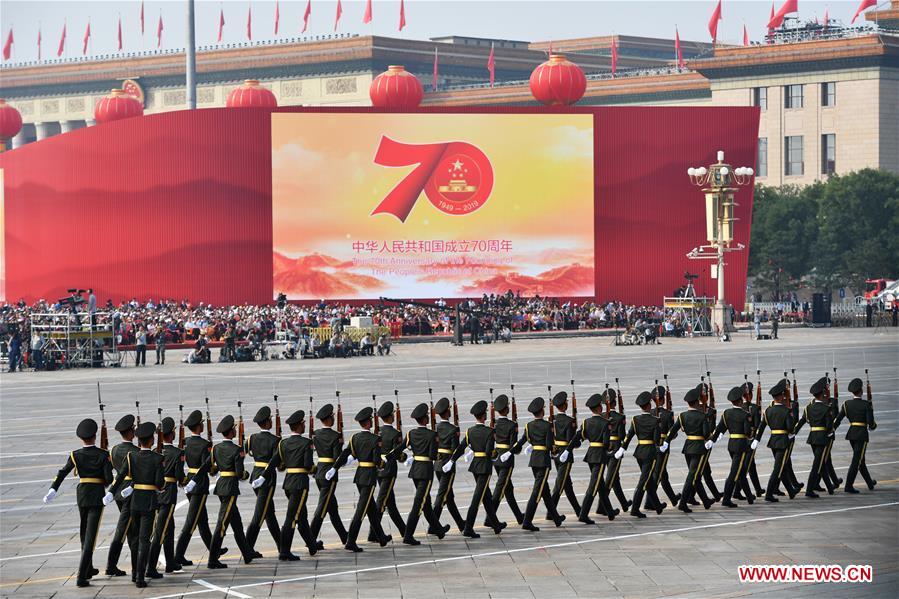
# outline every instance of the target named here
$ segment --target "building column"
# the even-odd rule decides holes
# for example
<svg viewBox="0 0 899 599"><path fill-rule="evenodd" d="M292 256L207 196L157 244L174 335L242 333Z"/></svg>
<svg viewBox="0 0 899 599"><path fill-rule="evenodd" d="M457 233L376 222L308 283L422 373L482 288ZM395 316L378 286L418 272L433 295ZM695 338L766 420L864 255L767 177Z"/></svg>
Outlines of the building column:
<svg viewBox="0 0 899 599"><path fill-rule="evenodd" d="M35 123L36 141L39 141L48 137L52 135L50 127L50 123Z"/></svg>
<svg viewBox="0 0 899 599"><path fill-rule="evenodd" d="M25 129L24 124L22 129L17 135L12 138L11 143L11 148L17 148L25 145L26 141L25 133Z"/></svg>
<svg viewBox="0 0 899 599"><path fill-rule="evenodd" d="M78 128L77 125L77 121L68 120L60 121L60 125L61 133L66 133L74 130Z"/></svg>

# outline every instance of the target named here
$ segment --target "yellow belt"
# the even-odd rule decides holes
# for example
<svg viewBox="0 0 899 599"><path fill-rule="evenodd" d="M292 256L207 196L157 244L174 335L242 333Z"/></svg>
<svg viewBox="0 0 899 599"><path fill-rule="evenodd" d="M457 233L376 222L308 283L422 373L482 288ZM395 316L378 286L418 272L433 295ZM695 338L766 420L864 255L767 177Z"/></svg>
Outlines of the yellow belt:
<svg viewBox="0 0 899 599"><path fill-rule="evenodd" d="M267 468L269 465L269 463L267 462L254 462L254 466L260 468Z"/></svg>
<svg viewBox="0 0 899 599"><path fill-rule="evenodd" d="M495 447L499 449L509 449L511 446L508 444L502 444L499 443L495 444Z"/></svg>
<svg viewBox="0 0 899 599"><path fill-rule="evenodd" d="M177 483L178 481L178 479L174 477L167 477L169 476L163 478L166 483Z"/></svg>
<svg viewBox="0 0 899 599"><path fill-rule="evenodd" d="M853 426L867 426L867 423L865 422L850 422L850 425Z"/></svg>
<svg viewBox="0 0 899 599"><path fill-rule="evenodd" d="M811 432L818 432L827 431L827 427L811 427Z"/></svg>
<svg viewBox="0 0 899 599"><path fill-rule="evenodd" d="M235 471L221 471L218 473L220 477L237 477L237 472Z"/></svg>
<svg viewBox="0 0 899 599"><path fill-rule="evenodd" d="M779 435L788 434L788 431L783 429L772 429L771 431L771 435Z"/></svg>
<svg viewBox="0 0 899 599"><path fill-rule="evenodd" d="M652 440L638 440L638 444L641 445L654 445L656 441Z"/></svg>
<svg viewBox="0 0 899 599"><path fill-rule="evenodd" d="M747 437L747 435L743 434L730 434L730 438L733 439L746 439Z"/></svg>
<svg viewBox="0 0 899 599"><path fill-rule="evenodd" d="M704 441L706 440L704 436L694 435L688 435L685 439L692 441Z"/></svg>
<svg viewBox="0 0 899 599"><path fill-rule="evenodd" d="M130 475L126 475L124 479L125 481L129 481L133 479L132 478Z"/></svg>
<svg viewBox="0 0 899 599"><path fill-rule="evenodd" d="M106 483L105 479L100 478L86 477L82 477L79 482L81 483L94 484L98 484L105 485Z"/></svg>
<svg viewBox="0 0 899 599"><path fill-rule="evenodd" d="M289 474L309 474L309 469L307 468L286 468L286 473Z"/></svg>
<svg viewBox="0 0 899 599"><path fill-rule="evenodd" d="M376 466L375 462L359 461L357 467L364 468L375 468Z"/></svg>
<svg viewBox="0 0 899 599"><path fill-rule="evenodd" d="M439 449L437 450L439 454L451 455L454 451L450 449L441 448L437 448Z"/></svg>
<svg viewBox="0 0 899 599"><path fill-rule="evenodd" d="M532 448L535 451L546 451L547 449L547 447L542 445L533 445Z"/></svg>
<svg viewBox="0 0 899 599"><path fill-rule="evenodd" d="M135 490L150 491L157 491L160 489L154 485L146 484L134 484L133 486Z"/></svg>
<svg viewBox="0 0 899 599"><path fill-rule="evenodd" d="M321 463L333 463L337 460L335 458L323 457L319 457L318 462Z"/></svg>
<svg viewBox="0 0 899 599"><path fill-rule="evenodd" d="M431 457L427 456L423 456L415 455L413 457L414 461L426 462L430 462L432 461Z"/></svg>
<svg viewBox="0 0 899 599"><path fill-rule="evenodd" d="M609 437L610 441L620 441L620 437L618 436L611 436Z"/></svg>
<svg viewBox="0 0 899 599"><path fill-rule="evenodd" d="M592 447L604 447L604 443L600 442L590 442L589 446Z"/></svg>
<svg viewBox="0 0 899 599"><path fill-rule="evenodd" d="M474 452L473 455L476 458L484 458L488 457L488 456L487 452Z"/></svg>
<svg viewBox="0 0 899 599"><path fill-rule="evenodd" d="M200 468L188 468L188 473L193 474L195 474L199 472L200 470Z"/></svg>
<svg viewBox="0 0 899 599"><path fill-rule="evenodd" d="M569 442L564 440L554 440L554 445L563 447L567 447L569 444Z"/></svg>

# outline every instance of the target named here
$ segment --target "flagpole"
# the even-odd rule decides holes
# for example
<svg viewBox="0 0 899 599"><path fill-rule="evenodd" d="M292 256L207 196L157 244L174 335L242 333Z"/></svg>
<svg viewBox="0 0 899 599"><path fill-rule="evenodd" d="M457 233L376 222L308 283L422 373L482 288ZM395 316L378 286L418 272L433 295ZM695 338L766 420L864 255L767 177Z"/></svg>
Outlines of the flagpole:
<svg viewBox="0 0 899 599"><path fill-rule="evenodd" d="M196 59L195 36L195 4L194 0L187 0L187 6L186 57L186 106L188 110L196 109Z"/></svg>

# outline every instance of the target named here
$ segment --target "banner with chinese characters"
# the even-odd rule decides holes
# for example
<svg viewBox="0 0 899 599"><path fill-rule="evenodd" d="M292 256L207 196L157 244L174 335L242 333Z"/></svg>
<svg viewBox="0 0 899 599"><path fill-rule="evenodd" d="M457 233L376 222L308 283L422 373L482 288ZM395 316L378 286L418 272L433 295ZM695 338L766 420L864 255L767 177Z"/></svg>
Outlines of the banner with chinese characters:
<svg viewBox="0 0 899 599"><path fill-rule="evenodd" d="M291 299L370 299L382 296L408 298L466 297L508 292L574 297L594 295L594 163L593 114L466 114L272 113L273 293L284 293Z"/></svg>

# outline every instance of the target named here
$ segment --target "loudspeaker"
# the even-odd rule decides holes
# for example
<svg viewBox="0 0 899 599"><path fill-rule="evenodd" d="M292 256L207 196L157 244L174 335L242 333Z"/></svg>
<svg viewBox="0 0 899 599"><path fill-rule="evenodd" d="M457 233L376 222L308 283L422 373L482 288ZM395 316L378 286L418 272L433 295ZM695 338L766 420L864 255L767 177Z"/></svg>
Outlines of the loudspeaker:
<svg viewBox="0 0 899 599"><path fill-rule="evenodd" d="M812 301L812 323L827 325L831 324L831 303L830 296L820 293L814 293Z"/></svg>

